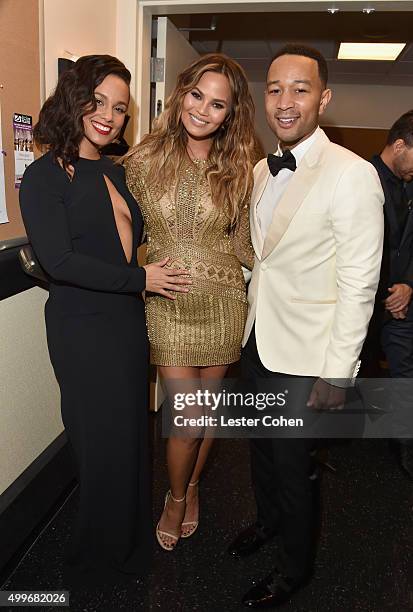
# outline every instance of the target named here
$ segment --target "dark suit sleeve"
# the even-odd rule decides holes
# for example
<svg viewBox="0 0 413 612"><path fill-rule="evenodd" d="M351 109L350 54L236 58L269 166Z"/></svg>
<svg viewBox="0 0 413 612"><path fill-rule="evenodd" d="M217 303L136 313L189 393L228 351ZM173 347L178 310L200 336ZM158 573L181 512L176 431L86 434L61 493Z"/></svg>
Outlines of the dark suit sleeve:
<svg viewBox="0 0 413 612"><path fill-rule="evenodd" d="M409 285L409 286L413 288L413 241L412 239L411 253L411 257L406 274L405 283ZM406 184L406 190L409 201L409 205L412 206L413 204L413 181ZM413 210L410 210L410 215L413 215Z"/></svg>
<svg viewBox="0 0 413 612"><path fill-rule="evenodd" d="M413 289L413 260L412 260L409 265L409 267L407 271L406 276L401 282L409 286Z"/></svg>
<svg viewBox="0 0 413 612"><path fill-rule="evenodd" d="M42 267L52 279L84 288L119 293L142 292L145 288L146 274L144 268L135 268L124 265L113 265L93 257L74 252L67 220L64 202L64 195L66 188L66 176L55 178L56 171L52 168L49 174L44 171L43 165L35 163L26 170L20 190L20 205L23 219L29 239Z"/></svg>
<svg viewBox="0 0 413 612"><path fill-rule="evenodd" d="M402 282L408 285L413 289L413 235L412 237L413 231L413 219L411 218L413 214L413 210L410 210L409 214L409 218L407 222L409 225L411 234L410 243L408 247L409 249L410 258L407 266L405 271L404 278ZM412 196L411 201L413 201L413 197ZM413 196L413 191L411 195ZM410 200L409 203L411 205Z"/></svg>

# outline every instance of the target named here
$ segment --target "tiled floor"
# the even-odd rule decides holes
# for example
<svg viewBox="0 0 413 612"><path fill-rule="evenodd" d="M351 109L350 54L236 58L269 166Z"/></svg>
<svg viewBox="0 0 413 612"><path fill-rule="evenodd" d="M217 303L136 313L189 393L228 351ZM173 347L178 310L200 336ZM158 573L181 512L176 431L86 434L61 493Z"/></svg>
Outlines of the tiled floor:
<svg viewBox="0 0 413 612"><path fill-rule="evenodd" d="M413 485L401 474L385 441L366 441L343 441L331 446L329 461L337 467L337 473L325 472L322 481L322 528L314 579L293 600L279 609L292 612L382 612L386 611L407 612L413 609ZM131 585L128 589L71 593L71 608L73 612L91 611L154 610L177 612L218 612L242 610L240 598L253 579L264 577L271 568L271 545L262 549L254 557L236 561L226 554L226 548L234 535L254 518L254 505L250 486L248 444L245 440L217 440L201 489L202 500L200 529L191 539L180 541L176 550L172 554L156 548L152 573L145 582ZM4 589L63 589L61 575L63 554L77 500L75 493L22 562ZM161 510L163 494L167 486L164 459L164 441L159 439L154 421L154 477L155 523Z"/></svg>

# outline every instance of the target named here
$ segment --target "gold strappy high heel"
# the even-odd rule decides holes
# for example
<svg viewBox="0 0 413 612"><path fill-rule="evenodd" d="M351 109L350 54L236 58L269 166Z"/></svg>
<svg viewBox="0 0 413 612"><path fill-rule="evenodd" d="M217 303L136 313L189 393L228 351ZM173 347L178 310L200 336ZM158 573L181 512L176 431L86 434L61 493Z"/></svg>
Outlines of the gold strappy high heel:
<svg viewBox="0 0 413 612"><path fill-rule="evenodd" d="M176 536L176 535L159 529L160 520L156 527L156 535L158 542L163 549L169 551L173 551L178 541L180 536ZM164 510L170 497L173 501L177 503L181 503L186 500L186 496L180 499L175 498L169 489L165 497ZM170 538L175 541L167 543L162 539L162 536Z"/></svg>
<svg viewBox="0 0 413 612"><path fill-rule="evenodd" d="M198 527L199 523L199 519L198 521L183 522L181 526L181 537L183 538L187 538L193 535ZM191 483L190 481L187 486L193 487L199 484L199 479L196 481ZM187 527L186 529L184 528Z"/></svg>

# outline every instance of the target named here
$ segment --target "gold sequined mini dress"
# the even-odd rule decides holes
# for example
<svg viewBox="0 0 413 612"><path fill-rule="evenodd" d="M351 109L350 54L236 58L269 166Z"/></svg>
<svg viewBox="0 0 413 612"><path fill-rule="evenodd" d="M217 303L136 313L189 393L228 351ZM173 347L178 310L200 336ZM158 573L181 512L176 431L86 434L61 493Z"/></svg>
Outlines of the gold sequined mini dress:
<svg viewBox="0 0 413 612"><path fill-rule="evenodd" d="M248 216L248 203L243 207L239 227L235 233L229 232L229 219L225 212L214 206L205 175L207 161L199 160L192 161L188 158L177 186L166 193L161 185L155 189L148 187L146 180L148 165L144 152L140 151L126 161L126 171L128 187L140 205L144 219L147 238L147 263L156 262L168 256L171 260L170 267L189 269L193 283L188 293L176 293L177 299L173 301L160 295L150 294L146 296L146 316L151 349L151 362L157 365L170 366L208 366L233 363L239 359L243 333L247 311L246 289L241 264L251 270L253 263L253 252L250 240Z"/></svg>

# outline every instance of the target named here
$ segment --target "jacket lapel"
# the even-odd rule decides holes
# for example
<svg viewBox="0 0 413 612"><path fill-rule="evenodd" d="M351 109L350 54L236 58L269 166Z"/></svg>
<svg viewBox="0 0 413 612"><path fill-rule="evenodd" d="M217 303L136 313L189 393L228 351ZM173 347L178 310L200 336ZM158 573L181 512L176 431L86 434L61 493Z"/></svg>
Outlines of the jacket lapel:
<svg viewBox="0 0 413 612"><path fill-rule="evenodd" d="M328 138L322 130L320 135L310 148L302 160L290 181L285 191L275 209L270 227L265 239L262 252L262 259L265 259L271 253L281 240L288 228L293 218L311 189L313 185L318 179L322 169L321 161L322 153L329 142Z"/></svg>

